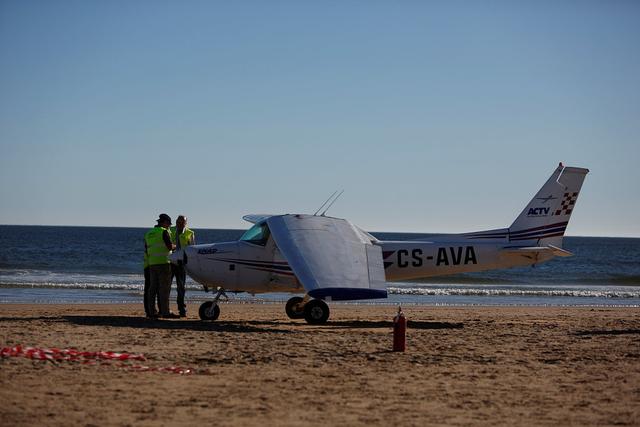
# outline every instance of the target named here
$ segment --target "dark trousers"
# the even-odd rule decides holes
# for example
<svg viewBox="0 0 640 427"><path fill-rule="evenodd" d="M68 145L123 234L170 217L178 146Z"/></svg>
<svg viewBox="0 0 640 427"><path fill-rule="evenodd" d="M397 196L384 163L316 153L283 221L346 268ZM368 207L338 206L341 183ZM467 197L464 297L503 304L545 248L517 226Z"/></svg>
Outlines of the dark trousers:
<svg viewBox="0 0 640 427"><path fill-rule="evenodd" d="M150 302L152 305L156 294L157 296L160 316L166 316L170 314L169 302L171 287L172 272L171 265L169 263L150 266L150 288L149 293L151 297Z"/></svg>
<svg viewBox="0 0 640 427"><path fill-rule="evenodd" d="M186 272L181 262L178 264L172 264L172 271L173 275L176 279L177 298L176 299L178 310L180 314L186 314L185 295L186 290L185 288L186 276Z"/></svg>
<svg viewBox="0 0 640 427"><path fill-rule="evenodd" d="M156 304L157 293L151 296L150 287L150 268L146 267L144 270L144 292L143 296L144 304L144 309L147 317L158 313L155 306Z"/></svg>

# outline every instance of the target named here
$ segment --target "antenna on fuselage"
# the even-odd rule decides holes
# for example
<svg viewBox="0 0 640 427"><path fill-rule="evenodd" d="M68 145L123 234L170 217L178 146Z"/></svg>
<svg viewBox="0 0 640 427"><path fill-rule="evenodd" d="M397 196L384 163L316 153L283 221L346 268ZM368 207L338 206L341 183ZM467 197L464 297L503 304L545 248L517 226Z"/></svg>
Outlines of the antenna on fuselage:
<svg viewBox="0 0 640 427"><path fill-rule="evenodd" d="M320 216L325 216L325 215L328 210L335 202L344 192L344 190L342 190L333 200L326 208L322 213Z"/></svg>
<svg viewBox="0 0 640 427"><path fill-rule="evenodd" d="M332 199L337 192L337 189L318 209L313 215L316 216L321 209Z"/></svg>

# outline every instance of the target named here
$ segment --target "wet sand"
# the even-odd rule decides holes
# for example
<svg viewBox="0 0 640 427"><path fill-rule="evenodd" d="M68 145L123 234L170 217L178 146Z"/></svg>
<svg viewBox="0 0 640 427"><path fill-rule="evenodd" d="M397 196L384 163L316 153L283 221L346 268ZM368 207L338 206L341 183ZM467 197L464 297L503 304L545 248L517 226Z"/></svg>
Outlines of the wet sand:
<svg viewBox="0 0 640 427"><path fill-rule="evenodd" d="M140 317L140 305L0 305L0 347L17 345L68 348L90 351L122 351L146 354L148 367L182 366L198 369L197 374L183 375L166 372L136 372L113 363L86 365L75 362L45 362L12 357L0 360L0 417L3 425L221 425L524 425L640 425L640 309L632 308L405 307L409 322L406 353L391 353L393 306L352 306L333 304L330 324L315 327L287 318L280 304L223 304L220 320L212 324L197 321L197 306L190 306L190 318L178 320L148 320Z"/></svg>

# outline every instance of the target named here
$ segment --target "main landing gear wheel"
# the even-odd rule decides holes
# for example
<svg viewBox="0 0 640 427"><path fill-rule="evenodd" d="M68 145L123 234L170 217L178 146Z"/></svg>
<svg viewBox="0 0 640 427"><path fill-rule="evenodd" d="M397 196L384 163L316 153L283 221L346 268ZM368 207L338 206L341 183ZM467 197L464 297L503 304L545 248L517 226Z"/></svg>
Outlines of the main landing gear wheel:
<svg viewBox="0 0 640 427"><path fill-rule="evenodd" d="M290 319L301 319L305 317L304 311L304 307L303 303L304 299L301 297L291 297L287 302L285 308L286 313Z"/></svg>
<svg viewBox="0 0 640 427"><path fill-rule="evenodd" d="M317 299L313 299L305 304L304 309L304 317L308 324L317 325L326 323L329 317L330 313L328 305L324 301Z"/></svg>
<svg viewBox="0 0 640 427"><path fill-rule="evenodd" d="M212 301L209 301L202 303L199 309L199 316L201 320L209 320L214 321L219 317L220 311L219 306Z"/></svg>

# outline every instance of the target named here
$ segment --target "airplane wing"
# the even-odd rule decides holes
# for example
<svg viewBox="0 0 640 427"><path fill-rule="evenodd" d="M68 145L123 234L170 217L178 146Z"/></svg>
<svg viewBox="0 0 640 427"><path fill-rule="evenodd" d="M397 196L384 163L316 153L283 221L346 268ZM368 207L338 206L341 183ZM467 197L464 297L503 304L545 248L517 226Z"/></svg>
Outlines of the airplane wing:
<svg viewBox="0 0 640 427"><path fill-rule="evenodd" d="M268 226L278 248L309 295L315 298L329 298L333 300L348 300L382 298L387 298L384 268L381 248L373 244L368 235L346 220L321 216L303 215L270 216L267 220Z"/></svg>
<svg viewBox="0 0 640 427"><path fill-rule="evenodd" d="M540 254L550 255L562 257L566 257L573 256L573 253L552 245L547 246L531 247L506 247L502 249L502 252L510 254L528 256L534 256Z"/></svg>
<svg viewBox="0 0 640 427"><path fill-rule="evenodd" d="M242 217L243 219L244 220L249 222L255 224L264 220L274 215L266 214L250 214Z"/></svg>

